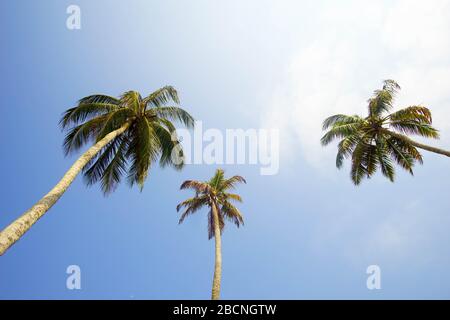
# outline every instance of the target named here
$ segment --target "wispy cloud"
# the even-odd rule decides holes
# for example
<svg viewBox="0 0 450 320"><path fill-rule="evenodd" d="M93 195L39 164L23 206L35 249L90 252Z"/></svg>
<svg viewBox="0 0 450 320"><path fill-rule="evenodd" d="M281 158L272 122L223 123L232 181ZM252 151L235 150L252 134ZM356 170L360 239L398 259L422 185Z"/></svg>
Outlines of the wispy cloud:
<svg viewBox="0 0 450 320"><path fill-rule="evenodd" d="M450 29L450 0L435 0L431 4L416 0L400 0L386 2L348 1L320 10L314 20L321 27L311 30L313 40L305 44L299 38L299 47L296 54L287 66L286 75L286 83L281 84L274 93L272 103L264 114L263 121L292 129L282 138L286 142L283 152L289 154L287 149L301 147L304 156L311 165L324 169L323 164L333 160L335 150L321 147L319 141L322 135L321 124L324 118L335 113L360 114L364 115L366 111L366 101L375 89L379 88L383 79L393 78L398 81L403 88L397 100L397 107L420 103L429 106L433 113L436 127L442 130L442 140L432 143L444 145L450 143L450 125L448 121L450 114L450 39L447 34ZM296 133L289 138L291 132Z"/></svg>
<svg viewBox="0 0 450 320"><path fill-rule="evenodd" d="M395 205L391 208L381 209L385 205L376 206L372 208L357 208L351 204L340 203L341 209L338 215L324 212L320 213L316 225L312 230L311 249L317 253L323 252L323 248L328 248L327 254L334 253L340 259L344 259L356 265L364 263L389 264L390 268L402 266L405 261L409 261L417 267L428 264L433 261L442 260L442 252L447 250L441 245L448 242L447 226L449 222L449 217L444 209L440 210L432 209L422 198L405 204L401 206Z"/></svg>

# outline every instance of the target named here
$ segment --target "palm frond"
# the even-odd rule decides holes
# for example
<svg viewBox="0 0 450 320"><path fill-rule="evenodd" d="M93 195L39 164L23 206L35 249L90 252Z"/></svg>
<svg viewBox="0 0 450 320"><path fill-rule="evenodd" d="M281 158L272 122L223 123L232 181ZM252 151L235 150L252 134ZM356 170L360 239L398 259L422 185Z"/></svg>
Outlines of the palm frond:
<svg viewBox="0 0 450 320"><path fill-rule="evenodd" d="M117 187L121 180L122 175L126 172L127 161L126 156L126 151L128 142L127 139L123 139L116 151L108 166L103 170L102 174L101 187L104 194L106 195L114 191Z"/></svg>
<svg viewBox="0 0 450 320"><path fill-rule="evenodd" d="M432 125L432 116L431 111L427 108L423 106L411 106L406 108L402 109L390 114L387 118L394 122L399 121L397 122L406 121L411 121L411 120L420 122Z"/></svg>
<svg viewBox="0 0 450 320"><path fill-rule="evenodd" d="M138 114L141 110L140 109L140 103L142 100L141 96L138 92L130 90L130 91L125 92L120 98L120 104L125 107L131 109Z"/></svg>
<svg viewBox="0 0 450 320"><path fill-rule="evenodd" d="M324 147L325 146L329 144L336 139L341 138L345 138L349 136L355 135L361 128L362 127L362 123L358 122L352 123L343 123L337 122L339 123L334 124L332 128L321 138L321 143Z"/></svg>
<svg viewBox="0 0 450 320"><path fill-rule="evenodd" d="M391 137L387 139L387 143L389 147L391 155L396 162L403 168L413 174L413 170L412 169L416 161L423 165L423 159L421 154L416 147L412 145L408 142L403 140L396 137Z"/></svg>
<svg viewBox="0 0 450 320"><path fill-rule="evenodd" d="M174 102L179 105L179 101L178 94L175 88L171 86L166 86L162 88L161 88L150 94L150 95L143 99L143 102L146 106L151 107L161 107L166 104L170 102Z"/></svg>
<svg viewBox="0 0 450 320"><path fill-rule="evenodd" d="M214 238L215 234L214 232L215 228L214 218L213 217L212 210L210 210L208 214L208 238L209 240L213 238ZM220 232L222 233L225 226L224 219L223 221L223 216L221 213L219 208L216 209L220 212L218 212L219 224Z"/></svg>
<svg viewBox="0 0 450 320"><path fill-rule="evenodd" d="M393 182L395 177L395 170L390 157L389 150L387 143L383 136L379 136L377 141L376 148L377 155L379 162L380 167L383 175L388 178L391 182Z"/></svg>
<svg viewBox="0 0 450 320"><path fill-rule="evenodd" d="M188 199L184 201L177 206L177 211L180 211L184 206L186 209L181 216L179 220L179 224L180 224L184 221L186 217L196 212L201 208L206 205L208 205L208 199L206 196L196 197Z"/></svg>
<svg viewBox="0 0 450 320"><path fill-rule="evenodd" d="M336 166L339 170L342 167L344 159L351 157L351 155L353 151L355 146L361 139L358 134L354 134L346 137L342 139L338 145L338 152L336 158Z"/></svg>
<svg viewBox="0 0 450 320"><path fill-rule="evenodd" d="M198 193L210 192L211 190L211 188L207 183L194 180L186 180L188 181L184 181L180 187L181 191L183 189L192 189L196 191Z"/></svg>
<svg viewBox="0 0 450 320"><path fill-rule="evenodd" d="M211 178L208 184L214 189L218 191L219 191L219 186L221 186L224 181L224 170L220 169L217 169L214 176Z"/></svg>
<svg viewBox="0 0 450 320"><path fill-rule="evenodd" d="M350 116L342 114L339 114L331 116L324 120L322 128L323 130L327 130L328 128L332 127L336 124L347 124L358 123L362 121L361 117L357 115Z"/></svg>
<svg viewBox="0 0 450 320"><path fill-rule="evenodd" d="M181 108L172 106L168 106L166 107L157 107L146 111L146 115L149 117L154 117L167 120L180 122L188 128L194 128L194 120L192 116L188 112Z"/></svg>
<svg viewBox="0 0 450 320"><path fill-rule="evenodd" d="M176 128L171 121L168 120L164 118L158 118L158 120L157 121L162 125L170 132L172 136L176 136Z"/></svg>
<svg viewBox="0 0 450 320"><path fill-rule="evenodd" d="M239 176L237 175L223 181L220 186L221 190L223 190L234 189L238 183L242 183L246 184L247 183L245 179L241 176Z"/></svg>
<svg viewBox="0 0 450 320"><path fill-rule="evenodd" d="M116 130L122 126L133 117L135 113L132 109L126 108L120 108L109 113L106 117L106 119L101 130L96 137L97 142L104 138L108 134L113 131Z"/></svg>
<svg viewBox="0 0 450 320"><path fill-rule="evenodd" d="M387 142L389 146L391 156L402 168L410 172L411 175L413 175L413 171L412 169L414 165L414 160L415 160L409 153L405 152L405 151L401 144L398 144L399 142L401 143L401 141L394 139L387 139Z"/></svg>
<svg viewBox="0 0 450 320"><path fill-rule="evenodd" d="M130 137L129 147L127 152L127 156L130 160L130 164L128 176L128 181L131 186L137 183L141 190L143 189L144 183L148 173L151 163L157 159L160 149L159 141L153 129L149 124L147 119L144 116L136 120L134 127L130 129Z"/></svg>
<svg viewBox="0 0 450 320"><path fill-rule="evenodd" d="M438 139L439 138L439 134L438 130L433 127L429 124L428 124L414 120L399 120L390 122L390 127L402 133L407 134L413 134L422 136L422 137Z"/></svg>
<svg viewBox="0 0 450 320"><path fill-rule="evenodd" d="M241 202L243 201L241 196L237 194L229 193L225 193L224 196L225 199L230 199L236 201Z"/></svg>
<svg viewBox="0 0 450 320"><path fill-rule="evenodd" d="M104 103L81 103L77 106L69 109L64 112L60 120L59 124L62 129L66 128L70 125L75 125L86 120L97 116L106 114L120 107L116 104Z"/></svg>
<svg viewBox="0 0 450 320"><path fill-rule="evenodd" d="M100 94L95 94L93 95L87 96L79 100L79 105L84 104L92 104L90 103L98 104L96 103L105 104L109 104L118 105L120 104L120 100L114 97L108 95Z"/></svg>
<svg viewBox="0 0 450 320"><path fill-rule="evenodd" d="M63 144L64 153L67 155L73 152L77 151L88 142L95 139L105 122L107 118L107 114L102 116L99 116L88 121L69 130L65 137Z"/></svg>
<svg viewBox="0 0 450 320"><path fill-rule="evenodd" d="M382 90L376 90L373 97L369 101L369 116L378 116L385 112L391 110L393 106L393 101L398 90L400 90L400 86L393 80L385 80Z"/></svg>
<svg viewBox="0 0 450 320"><path fill-rule="evenodd" d="M423 164L423 158L421 154L416 147L405 141L397 138L398 137L391 137L387 140L396 144L395 145L399 148L404 152L410 155L413 159L421 164Z"/></svg>
<svg viewBox="0 0 450 320"><path fill-rule="evenodd" d="M378 159L376 150L376 146L371 144L366 144L365 146L365 150L363 154L362 161L363 166L366 168L367 174L367 178L369 178L376 172L378 165Z"/></svg>
<svg viewBox="0 0 450 320"><path fill-rule="evenodd" d="M89 186L93 185L101 179L104 172L122 143L124 139L124 135L122 135L117 137L103 148L94 158L89 161L83 169L85 183Z"/></svg>
<svg viewBox="0 0 450 320"><path fill-rule="evenodd" d="M355 185L359 185L361 182L363 178L368 176L368 171L366 167L365 167L363 163L364 157L364 153L367 152L367 146L364 142L360 141L356 146L354 150L352 155L352 159L351 172L350 171L351 178Z"/></svg>
<svg viewBox="0 0 450 320"><path fill-rule="evenodd" d="M238 227L241 225L244 225L244 220L242 215L238 209L232 204L230 202L226 201L222 206L220 211L225 218L232 222Z"/></svg>
<svg viewBox="0 0 450 320"><path fill-rule="evenodd" d="M176 169L181 170L184 165L184 156L183 151L180 144L178 140L173 140L176 139L176 135L171 134L167 129L157 123L153 123L155 133L159 140L161 148L160 165L163 167L167 166L171 166Z"/></svg>

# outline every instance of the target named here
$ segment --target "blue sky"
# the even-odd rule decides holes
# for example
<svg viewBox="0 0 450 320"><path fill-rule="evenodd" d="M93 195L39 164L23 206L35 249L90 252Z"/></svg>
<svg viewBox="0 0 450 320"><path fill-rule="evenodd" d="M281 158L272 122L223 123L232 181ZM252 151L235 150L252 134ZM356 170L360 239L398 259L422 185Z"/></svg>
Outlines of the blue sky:
<svg viewBox="0 0 450 320"><path fill-rule="evenodd" d="M2 49L1 54L1 176L0 227L5 227L49 191L77 157L64 157L61 149L63 134L58 127L59 115L83 96L99 92L117 96L130 88L146 94L168 83L178 88L182 105L207 128L280 128L280 169L277 175L261 176L257 165L225 165L226 173L244 175L249 183L238 189L245 201L240 207L246 218L245 228L226 227L223 237L223 299L332 299L450 298L450 241L449 162L446 158L424 152L425 164L416 168L414 178L398 170L395 185L378 176L358 187L352 185L346 168L338 172L334 166L335 147L320 147L321 123L324 117L336 113L365 113L366 100L385 78L395 78L403 88L398 98L398 106L424 102L433 111L436 126L441 130L441 140L429 143L450 148L449 104L450 100L450 2L445 0L422 1L287 1L127 1L18 1L0 3ZM198 213L179 227L175 205L191 194L177 190L185 179L209 179L217 165L189 165L181 172L154 167L142 193L125 185L105 199L97 186L86 188L80 176L57 204L0 260L0 298L35 298L209 299L214 259L214 242L207 240L206 210ZM369 291L366 287L366 268L375 263L382 270L382 290ZM73 264L81 266L82 290L66 290L66 267ZM81 7L81 30L66 29L66 8L72 3Z"/></svg>

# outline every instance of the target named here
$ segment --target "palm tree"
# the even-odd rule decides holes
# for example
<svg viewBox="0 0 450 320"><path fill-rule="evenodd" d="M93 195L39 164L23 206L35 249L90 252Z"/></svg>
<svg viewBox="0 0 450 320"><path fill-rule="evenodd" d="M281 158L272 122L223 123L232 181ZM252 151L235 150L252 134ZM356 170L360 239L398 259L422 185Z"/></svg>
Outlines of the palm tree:
<svg viewBox="0 0 450 320"><path fill-rule="evenodd" d="M351 178L357 186L364 177L370 178L379 167L384 175L393 182L395 173L394 163L413 174L413 168L416 162L423 163L423 158L417 148L425 150L450 157L450 152L423 144L410 139L407 135L414 134L428 138L439 138L439 133L432 125L432 118L430 110L420 105L411 106L389 114L393 106L393 102L396 94L400 87L394 80L386 80L381 90L376 90L373 97L368 100L368 116L364 118L357 115L351 116L340 114L329 117L323 122L323 130L329 129L321 139L322 145L327 145L336 139L340 139L336 161L336 166L341 169L344 159L351 158Z"/></svg>
<svg viewBox="0 0 450 320"><path fill-rule="evenodd" d="M137 91L129 91L123 94L119 99L105 95L92 95L81 99L76 107L69 109L64 113L60 122L62 129L69 129L64 141L64 150L66 155L76 151L92 141L93 145L84 153L76 161L52 190L48 193L20 217L0 232L0 256L20 238L25 232L52 207L68 188L79 173L83 170L86 184L91 185L100 181L103 192L107 194L115 190L123 175L127 174L127 179L130 185L137 184L142 188L152 163L159 158L160 166L169 165L179 170L183 165L183 158L182 149L176 136L176 129L171 121L180 122L187 127L193 127L194 121L190 114L176 106L166 106L170 103L179 104L177 92L172 86L166 86L152 93L143 99Z"/></svg>
<svg viewBox="0 0 450 320"><path fill-rule="evenodd" d="M228 179L225 179L223 170L218 169L213 177L209 181L203 182L192 180L185 181L182 185L180 189L192 189L196 192L195 197L186 200L177 206L177 211L184 207L185 209L180 218L179 223L181 224L186 217L196 212L204 206L209 207L208 220L208 239L215 238L215 266L212 290L212 300L218 300L220 296L221 274L222 270L221 241L221 234L225 225L224 220L227 219L236 224L237 227L244 223L242 214L230 201L242 202L242 198L237 194L227 192L230 189L234 189L237 183L246 183L245 179L240 176L234 176Z"/></svg>

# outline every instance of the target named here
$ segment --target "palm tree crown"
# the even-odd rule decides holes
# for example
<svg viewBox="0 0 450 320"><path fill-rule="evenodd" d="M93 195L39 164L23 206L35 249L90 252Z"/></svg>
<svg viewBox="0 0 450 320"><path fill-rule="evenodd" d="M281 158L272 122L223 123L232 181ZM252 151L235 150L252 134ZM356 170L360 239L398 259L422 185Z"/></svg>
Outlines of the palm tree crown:
<svg viewBox="0 0 450 320"><path fill-rule="evenodd" d="M192 180L185 181L179 189L193 189L196 193L195 197L185 200L177 206L177 212L184 207L185 209L180 218L179 223L181 224L186 217L196 212L200 209L205 206L210 208L208 215L208 239L214 238L214 229L215 227L213 215L213 208L217 208L220 228L221 232L225 225L224 220L227 219L232 222L238 227L244 223L243 217L239 210L232 204L232 201L242 202L242 198L237 194L227 192L231 189L234 189L237 183L246 183L245 179L240 176L234 176L225 180L223 169L218 169L213 177L209 181L203 182Z"/></svg>
<svg viewBox="0 0 450 320"><path fill-rule="evenodd" d="M406 136L412 134L435 139L439 137L438 131L432 125L432 118L430 110L421 105L411 106L389 114L392 109L395 96L400 87L394 80L386 80L381 90L376 90L372 98L368 100L368 116L364 118L357 115L351 116L340 114L329 117L323 122L323 130L328 130L321 140L323 145L327 145L335 139L339 139L338 150L335 164L338 168L342 167L344 159L351 158L351 178L357 186L365 177L370 178L380 167L384 176L394 181L395 170L394 163L413 174L413 168L416 162L423 163L422 155L416 148L420 148L449 156L449 152L417 143Z"/></svg>
<svg viewBox="0 0 450 320"><path fill-rule="evenodd" d="M92 95L81 99L76 107L67 110L63 115L60 124L63 129L69 129L64 141L64 149L66 154L76 151L91 141L98 142L111 132L126 126L126 131L109 142L83 169L85 181L89 186L101 180L102 191L106 194L114 190L124 174L127 174L128 182L132 185L136 183L142 188L151 164L158 159L162 166L169 165L177 169L183 167L183 156L181 147L177 138L175 126L171 121L177 121L188 127L193 127L194 121L190 114L177 106L166 106L170 103L179 104L177 92L172 86L166 86L152 93L143 99L137 91L128 91L118 98L102 95Z"/></svg>

